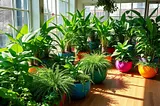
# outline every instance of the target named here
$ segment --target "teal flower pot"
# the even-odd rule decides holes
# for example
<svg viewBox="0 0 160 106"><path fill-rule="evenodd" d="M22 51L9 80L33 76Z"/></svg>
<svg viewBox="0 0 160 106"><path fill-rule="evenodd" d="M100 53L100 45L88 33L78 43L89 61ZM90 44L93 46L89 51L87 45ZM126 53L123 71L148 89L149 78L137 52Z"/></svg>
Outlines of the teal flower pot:
<svg viewBox="0 0 160 106"><path fill-rule="evenodd" d="M91 77L93 82L95 83L93 84L99 84L103 82L106 78L106 74L107 70L105 70L100 72L98 71L94 71L94 75L91 76L93 77Z"/></svg>
<svg viewBox="0 0 160 106"><path fill-rule="evenodd" d="M85 96L89 93L90 89L90 84L91 86L90 81L87 81L89 82L85 82L84 84L79 83L75 83L73 87L72 86L71 97L73 99L83 99L85 97L87 97Z"/></svg>

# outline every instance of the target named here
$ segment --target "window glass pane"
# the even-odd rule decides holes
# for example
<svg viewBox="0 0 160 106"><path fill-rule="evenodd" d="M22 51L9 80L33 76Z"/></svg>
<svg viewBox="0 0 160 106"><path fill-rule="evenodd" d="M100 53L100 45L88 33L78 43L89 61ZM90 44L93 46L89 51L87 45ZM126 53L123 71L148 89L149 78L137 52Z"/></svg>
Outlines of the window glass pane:
<svg viewBox="0 0 160 106"><path fill-rule="evenodd" d="M56 23L60 24L63 24L63 20L61 16L57 16L57 20L58 22Z"/></svg>
<svg viewBox="0 0 160 106"><path fill-rule="evenodd" d="M133 3L133 9L139 12L140 12L141 15L144 16L145 10L145 3L144 2L142 3ZM133 16L137 16L134 14L133 12Z"/></svg>
<svg viewBox="0 0 160 106"><path fill-rule="evenodd" d="M70 0L70 12L73 13L75 12L75 0Z"/></svg>
<svg viewBox="0 0 160 106"><path fill-rule="evenodd" d="M12 2L11 1L13 0L0 0L0 6L8 7L12 7Z"/></svg>
<svg viewBox="0 0 160 106"><path fill-rule="evenodd" d="M126 10L130 10L131 8L131 3L121 3L121 17L122 15ZM130 13L129 15L131 15Z"/></svg>
<svg viewBox="0 0 160 106"><path fill-rule="evenodd" d="M103 7L100 7L96 8L96 12L95 10L96 13L97 18L98 17L105 16L105 12L103 11Z"/></svg>
<svg viewBox="0 0 160 106"><path fill-rule="evenodd" d="M12 24L12 11L10 10L0 9L0 30L1 30L7 33L11 33L12 31L10 27L9 28L8 24ZM7 35L0 34L0 48L5 46L5 45L8 40L6 36Z"/></svg>
<svg viewBox="0 0 160 106"><path fill-rule="evenodd" d="M117 11L116 11L112 13L110 13L110 16L119 16L120 14L120 3L117 3L117 7L118 7Z"/></svg>
<svg viewBox="0 0 160 106"><path fill-rule="evenodd" d="M93 17L94 13L95 6L85 6L85 16L86 16L90 13L91 13Z"/></svg>
<svg viewBox="0 0 160 106"><path fill-rule="evenodd" d="M55 14L56 13L55 10L55 0L48 0L44 1L44 12L47 13Z"/></svg>
<svg viewBox="0 0 160 106"><path fill-rule="evenodd" d="M20 27L24 25L24 24L28 24L28 20L29 22L28 17L28 12L20 11L16 11L16 13L17 17L16 15L17 21L17 26Z"/></svg>
<svg viewBox="0 0 160 106"><path fill-rule="evenodd" d="M149 4L149 16L153 11L154 9L158 7L158 4ZM159 11L157 11L151 16L157 16L157 12Z"/></svg>
<svg viewBox="0 0 160 106"><path fill-rule="evenodd" d="M159 3L158 14L159 16L160 14L160 5Z"/></svg>
<svg viewBox="0 0 160 106"><path fill-rule="evenodd" d="M15 2L16 8L27 10L28 10L28 0L15 0L16 4Z"/></svg>
<svg viewBox="0 0 160 106"><path fill-rule="evenodd" d="M63 1L61 0L57 0L57 14L62 14L66 16L67 16L68 8L68 2Z"/></svg>

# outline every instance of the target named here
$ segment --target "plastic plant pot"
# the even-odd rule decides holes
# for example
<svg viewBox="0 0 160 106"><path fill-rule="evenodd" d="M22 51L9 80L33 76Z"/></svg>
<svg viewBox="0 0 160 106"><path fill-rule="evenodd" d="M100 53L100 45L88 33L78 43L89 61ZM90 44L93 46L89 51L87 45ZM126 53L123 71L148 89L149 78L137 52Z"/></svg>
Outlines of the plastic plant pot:
<svg viewBox="0 0 160 106"><path fill-rule="evenodd" d="M128 72L132 67L132 62L131 61L129 62L125 62L116 60L115 65L117 69L121 72Z"/></svg>
<svg viewBox="0 0 160 106"><path fill-rule="evenodd" d="M93 84L99 84L103 82L106 78L106 74L107 70L102 71L101 72L99 71L94 71L94 75L91 76L93 77L91 77L93 82L95 83Z"/></svg>
<svg viewBox="0 0 160 106"><path fill-rule="evenodd" d="M141 76L143 76L145 78L152 78L157 74L158 68L154 68L149 66L139 65L138 66L138 70Z"/></svg>
<svg viewBox="0 0 160 106"><path fill-rule="evenodd" d="M87 97L85 96L89 93L90 89L90 84L91 86L90 81L87 82L83 83L85 84L79 83L75 83L73 87L72 86L71 97L73 99L83 99L85 97Z"/></svg>

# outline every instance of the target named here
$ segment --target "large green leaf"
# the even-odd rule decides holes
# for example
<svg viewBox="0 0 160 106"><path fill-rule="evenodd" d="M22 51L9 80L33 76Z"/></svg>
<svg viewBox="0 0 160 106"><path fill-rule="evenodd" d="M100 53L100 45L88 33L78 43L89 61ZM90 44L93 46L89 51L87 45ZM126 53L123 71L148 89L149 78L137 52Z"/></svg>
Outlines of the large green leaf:
<svg viewBox="0 0 160 106"><path fill-rule="evenodd" d="M159 7L155 8L149 16L150 19L153 15L158 9L158 8Z"/></svg>
<svg viewBox="0 0 160 106"><path fill-rule="evenodd" d="M24 35L28 33L28 26L26 25L24 25L21 29L19 33L17 34L16 39L19 39Z"/></svg>
<svg viewBox="0 0 160 106"><path fill-rule="evenodd" d="M17 54L23 52L23 49L21 45L17 44L12 44L12 46L8 49L11 49L17 53Z"/></svg>
<svg viewBox="0 0 160 106"><path fill-rule="evenodd" d="M153 30L153 27L151 19L150 19L148 16L146 20L147 26L147 28L150 32L151 34Z"/></svg>

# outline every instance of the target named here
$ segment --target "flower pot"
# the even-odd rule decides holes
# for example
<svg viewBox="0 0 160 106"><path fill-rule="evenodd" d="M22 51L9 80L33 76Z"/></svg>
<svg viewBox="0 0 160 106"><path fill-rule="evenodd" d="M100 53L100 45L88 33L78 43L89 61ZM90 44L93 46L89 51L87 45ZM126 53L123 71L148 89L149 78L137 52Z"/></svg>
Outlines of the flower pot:
<svg viewBox="0 0 160 106"><path fill-rule="evenodd" d="M65 93L62 97L62 98L58 106L63 106L65 102L66 98L66 94Z"/></svg>
<svg viewBox="0 0 160 106"><path fill-rule="evenodd" d="M132 62L125 62L116 60L115 65L117 69L121 72L128 72L132 67Z"/></svg>
<svg viewBox="0 0 160 106"><path fill-rule="evenodd" d="M115 49L114 47L107 47L107 52L110 54L114 54L112 53L116 50Z"/></svg>
<svg viewBox="0 0 160 106"><path fill-rule="evenodd" d="M78 52L76 60L77 61L81 60L84 56L85 54L89 54L89 52Z"/></svg>
<svg viewBox="0 0 160 106"><path fill-rule="evenodd" d="M110 62L112 62L112 57L110 56L106 56L105 59Z"/></svg>
<svg viewBox="0 0 160 106"><path fill-rule="evenodd" d="M94 41L96 42L91 41L89 42L88 42L90 50L95 50L99 48L99 44L101 43Z"/></svg>
<svg viewBox="0 0 160 106"><path fill-rule="evenodd" d="M157 74L158 68L154 68L149 66L139 65L138 66L138 70L141 76L143 76L145 78L152 78Z"/></svg>
<svg viewBox="0 0 160 106"><path fill-rule="evenodd" d="M95 84L99 84L103 82L106 78L106 74L107 70L105 70L100 72L98 71L94 71L94 75L91 76L92 80L94 83Z"/></svg>
<svg viewBox="0 0 160 106"><path fill-rule="evenodd" d="M80 83L75 83L73 87L72 86L71 97L73 99L83 99L85 96L86 98L86 96L90 90L90 81L86 82L84 84Z"/></svg>
<svg viewBox="0 0 160 106"><path fill-rule="evenodd" d="M58 56L63 57L69 57L74 56L76 55L72 52L66 52L62 53L58 53Z"/></svg>
<svg viewBox="0 0 160 106"><path fill-rule="evenodd" d="M31 74L36 74L37 72L37 68L44 68L44 66L36 66L38 67L33 67L29 68L28 72Z"/></svg>

